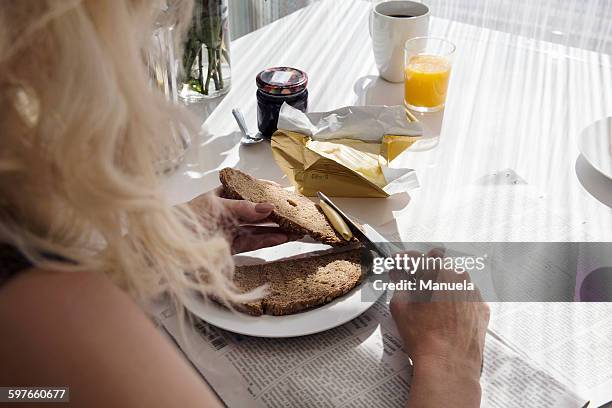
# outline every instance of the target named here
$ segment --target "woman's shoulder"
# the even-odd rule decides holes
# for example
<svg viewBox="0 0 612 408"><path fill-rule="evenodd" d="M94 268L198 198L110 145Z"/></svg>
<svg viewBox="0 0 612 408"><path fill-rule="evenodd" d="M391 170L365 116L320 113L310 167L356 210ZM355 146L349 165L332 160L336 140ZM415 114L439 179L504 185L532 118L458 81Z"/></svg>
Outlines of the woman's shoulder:
<svg viewBox="0 0 612 408"><path fill-rule="evenodd" d="M138 305L123 291L100 272L54 272L32 268L20 273L0 288L0 360L4 367L0 372L0 384L18 384L25 385L58 384L70 387L71 405L88 407L143 406L151 408L171 406L189 407L204 406L219 406L214 396L167 338L163 336Z"/></svg>
<svg viewBox="0 0 612 408"><path fill-rule="evenodd" d="M79 271L56 271L39 268L28 263L22 263L23 268L7 270L7 274L13 275L0 286L0 299L13 294L25 301L32 302L39 298L49 302L65 298L69 300L75 306L82 302L90 303L97 299L90 297L95 294L104 294L105 299L116 297L129 298L126 294L110 281L103 273Z"/></svg>
<svg viewBox="0 0 612 408"><path fill-rule="evenodd" d="M10 361L10 350L20 350L21 354L27 354L27 361L15 362L11 371L20 370L19 363L31 368L21 373L36 380L35 374L42 359L66 358L66 354L77 353L85 360L92 357L88 348L92 346L93 338L101 341L94 346L100 350L104 344L112 345L111 339L116 337L122 330L116 331L117 327L128 322L148 320L137 304L102 273L94 272L51 271L33 267L20 272L0 287L0 326L4 332L0 339L0 359ZM9 379L0 374L0 381Z"/></svg>

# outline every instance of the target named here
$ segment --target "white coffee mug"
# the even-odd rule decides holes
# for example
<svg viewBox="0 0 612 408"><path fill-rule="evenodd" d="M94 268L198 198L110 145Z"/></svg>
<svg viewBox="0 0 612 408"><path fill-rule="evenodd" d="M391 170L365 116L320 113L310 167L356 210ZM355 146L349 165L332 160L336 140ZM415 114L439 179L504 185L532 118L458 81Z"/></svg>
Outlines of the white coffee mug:
<svg viewBox="0 0 612 408"><path fill-rule="evenodd" d="M381 77L391 82L402 82L404 78L403 56L405 41L415 37L423 37L428 35L429 15L429 9L426 5L414 1L402 0L396 0L379 3L373 7L370 23L370 28L375 61Z"/></svg>

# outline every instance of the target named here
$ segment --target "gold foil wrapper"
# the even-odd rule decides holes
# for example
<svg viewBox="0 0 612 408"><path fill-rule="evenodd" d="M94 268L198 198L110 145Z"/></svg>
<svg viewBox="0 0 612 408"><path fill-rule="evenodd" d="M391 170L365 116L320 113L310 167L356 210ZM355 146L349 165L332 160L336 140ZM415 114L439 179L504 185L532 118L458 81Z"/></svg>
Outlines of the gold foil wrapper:
<svg viewBox="0 0 612 408"><path fill-rule="evenodd" d="M384 135L378 143L347 138L343 138L320 141L298 132L285 130L279 130L272 136L271 145L274 158L296 188L298 192L306 196L315 196L318 190L329 196L342 197L388 197L389 195L384 189L388 182L385 178L382 166L386 166L420 138L416 136Z"/></svg>

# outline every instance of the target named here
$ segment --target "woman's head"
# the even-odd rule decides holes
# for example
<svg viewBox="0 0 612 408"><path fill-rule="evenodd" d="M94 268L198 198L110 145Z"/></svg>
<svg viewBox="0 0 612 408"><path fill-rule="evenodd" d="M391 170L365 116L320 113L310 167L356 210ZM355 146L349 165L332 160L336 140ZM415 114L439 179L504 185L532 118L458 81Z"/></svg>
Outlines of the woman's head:
<svg viewBox="0 0 612 408"><path fill-rule="evenodd" d="M144 62L155 22L163 11L151 1L137 0L100 1L96 0L21 0L4 4L0 12L0 144L0 239L17 247L42 268L102 270L137 297L168 289L175 293L187 287L197 285L184 271L202 271L196 275L203 289L224 298L236 296L230 279L233 269L227 242L209 228L202 228L187 208L172 208L164 200L155 166L174 129L180 127L194 132L195 127L184 111L168 102L160 92L150 88ZM176 24L178 32L189 21L191 6L186 0L170 2L163 18ZM43 256L50 253L72 260L73 264L53 263Z"/></svg>

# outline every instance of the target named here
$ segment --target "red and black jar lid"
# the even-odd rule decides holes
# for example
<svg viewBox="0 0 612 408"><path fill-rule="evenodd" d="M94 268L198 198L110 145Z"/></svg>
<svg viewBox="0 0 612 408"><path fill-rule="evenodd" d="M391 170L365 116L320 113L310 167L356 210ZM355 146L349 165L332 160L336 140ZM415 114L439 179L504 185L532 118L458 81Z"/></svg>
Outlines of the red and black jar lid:
<svg viewBox="0 0 612 408"><path fill-rule="evenodd" d="M256 78L256 81L258 89L267 94L274 95L291 95L299 93L306 89L308 82L308 77L305 72L295 68L289 67L273 67L264 70L259 73Z"/></svg>

